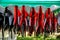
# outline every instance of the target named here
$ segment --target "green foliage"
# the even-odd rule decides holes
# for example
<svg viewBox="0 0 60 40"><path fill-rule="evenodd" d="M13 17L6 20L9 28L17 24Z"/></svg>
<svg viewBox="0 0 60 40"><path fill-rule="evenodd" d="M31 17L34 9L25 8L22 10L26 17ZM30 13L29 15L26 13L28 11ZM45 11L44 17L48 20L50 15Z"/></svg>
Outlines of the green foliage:
<svg viewBox="0 0 60 40"><path fill-rule="evenodd" d="M43 35L40 35L36 37L21 37L17 36L17 40L44 40L44 37ZM45 37L45 40L60 40L60 38L55 37L51 36L53 37L49 36L47 37Z"/></svg>

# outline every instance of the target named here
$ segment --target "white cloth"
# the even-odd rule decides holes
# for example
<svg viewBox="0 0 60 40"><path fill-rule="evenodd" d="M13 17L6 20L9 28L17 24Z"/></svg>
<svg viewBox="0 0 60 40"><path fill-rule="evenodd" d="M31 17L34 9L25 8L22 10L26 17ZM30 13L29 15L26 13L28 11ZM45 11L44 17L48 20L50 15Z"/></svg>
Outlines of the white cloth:
<svg viewBox="0 0 60 40"><path fill-rule="evenodd" d="M11 25L12 24L13 16L9 16L9 25Z"/></svg>
<svg viewBox="0 0 60 40"><path fill-rule="evenodd" d="M18 26L20 23L20 17L18 17Z"/></svg>

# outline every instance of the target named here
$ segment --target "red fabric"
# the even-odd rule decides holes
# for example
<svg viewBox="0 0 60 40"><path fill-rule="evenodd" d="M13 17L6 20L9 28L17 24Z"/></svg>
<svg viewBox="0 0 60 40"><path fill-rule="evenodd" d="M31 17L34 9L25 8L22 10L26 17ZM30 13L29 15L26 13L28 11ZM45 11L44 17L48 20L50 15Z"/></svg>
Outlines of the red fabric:
<svg viewBox="0 0 60 40"><path fill-rule="evenodd" d="M44 30L44 15L42 11L42 7L40 5L38 16L38 27L37 31L38 29L37 33L38 32L40 27L42 33Z"/></svg>
<svg viewBox="0 0 60 40"><path fill-rule="evenodd" d="M22 6L22 10L21 13L22 11L20 22L20 27L22 27L23 22L24 24L24 31L26 31L26 18L28 15L28 14L25 9L25 6Z"/></svg>
<svg viewBox="0 0 60 40"><path fill-rule="evenodd" d="M18 10L18 16L21 16L21 13L19 9Z"/></svg>
<svg viewBox="0 0 60 40"><path fill-rule="evenodd" d="M54 14L53 19L52 23L53 22L52 28L55 32L57 25L57 19Z"/></svg>
<svg viewBox="0 0 60 40"><path fill-rule="evenodd" d="M35 9L32 8L32 11L30 13L31 26L35 24L36 17L37 15L36 15L36 12ZM32 12L34 12L34 15L32 15L33 14ZM32 18L32 16L34 17ZM34 10L34 11L33 10ZM33 20L32 20L33 19ZM33 23L33 24L32 24Z"/></svg>
<svg viewBox="0 0 60 40"><path fill-rule="evenodd" d="M22 12L21 17L22 15L20 22L20 26L22 26L22 24L25 20L28 15L28 14L25 9L26 8L22 6ZM25 24L26 24L26 23L25 22Z"/></svg>
<svg viewBox="0 0 60 40"><path fill-rule="evenodd" d="M37 15L35 10L36 9L32 8L30 14L30 22L31 24L29 28L29 33L31 33L32 34L34 30L34 26L37 24L35 24L37 19ZM34 14L33 15L33 13L34 13Z"/></svg>
<svg viewBox="0 0 60 40"><path fill-rule="evenodd" d="M21 13L19 9L17 9L19 8L15 6L14 9L14 24L15 26L18 20L18 17L22 16L21 15Z"/></svg>
<svg viewBox="0 0 60 40"><path fill-rule="evenodd" d="M48 29L48 27L50 28L51 31L51 27L52 27L51 24L52 23L52 14L50 8L49 8L46 10L46 22L47 24L46 25L50 25L45 28ZM50 27L49 26L50 26Z"/></svg>
<svg viewBox="0 0 60 40"><path fill-rule="evenodd" d="M14 25L15 25L17 20L16 17L16 7L14 7Z"/></svg>

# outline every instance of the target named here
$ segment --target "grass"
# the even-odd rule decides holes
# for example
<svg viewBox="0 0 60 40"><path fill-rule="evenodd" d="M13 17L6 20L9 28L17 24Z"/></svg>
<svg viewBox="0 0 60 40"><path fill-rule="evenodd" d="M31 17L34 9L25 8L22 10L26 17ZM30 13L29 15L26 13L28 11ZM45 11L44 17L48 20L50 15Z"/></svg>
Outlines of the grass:
<svg viewBox="0 0 60 40"><path fill-rule="evenodd" d="M36 37L31 37L33 36L29 37L21 37L17 36L17 40L43 40L43 36L41 35L40 35Z"/></svg>
<svg viewBox="0 0 60 40"><path fill-rule="evenodd" d="M45 36L35 37L21 37L17 36L17 40L44 40L44 37ZM50 37L49 36L45 38L45 40L60 40L60 38L52 37L54 36Z"/></svg>
<svg viewBox="0 0 60 40"><path fill-rule="evenodd" d="M17 36L17 40L56 40L60 40L60 34L58 37L55 35L54 34L50 35L44 35L46 36L40 34L39 36L33 37L32 36L24 37ZM44 38L45 36L45 39Z"/></svg>

